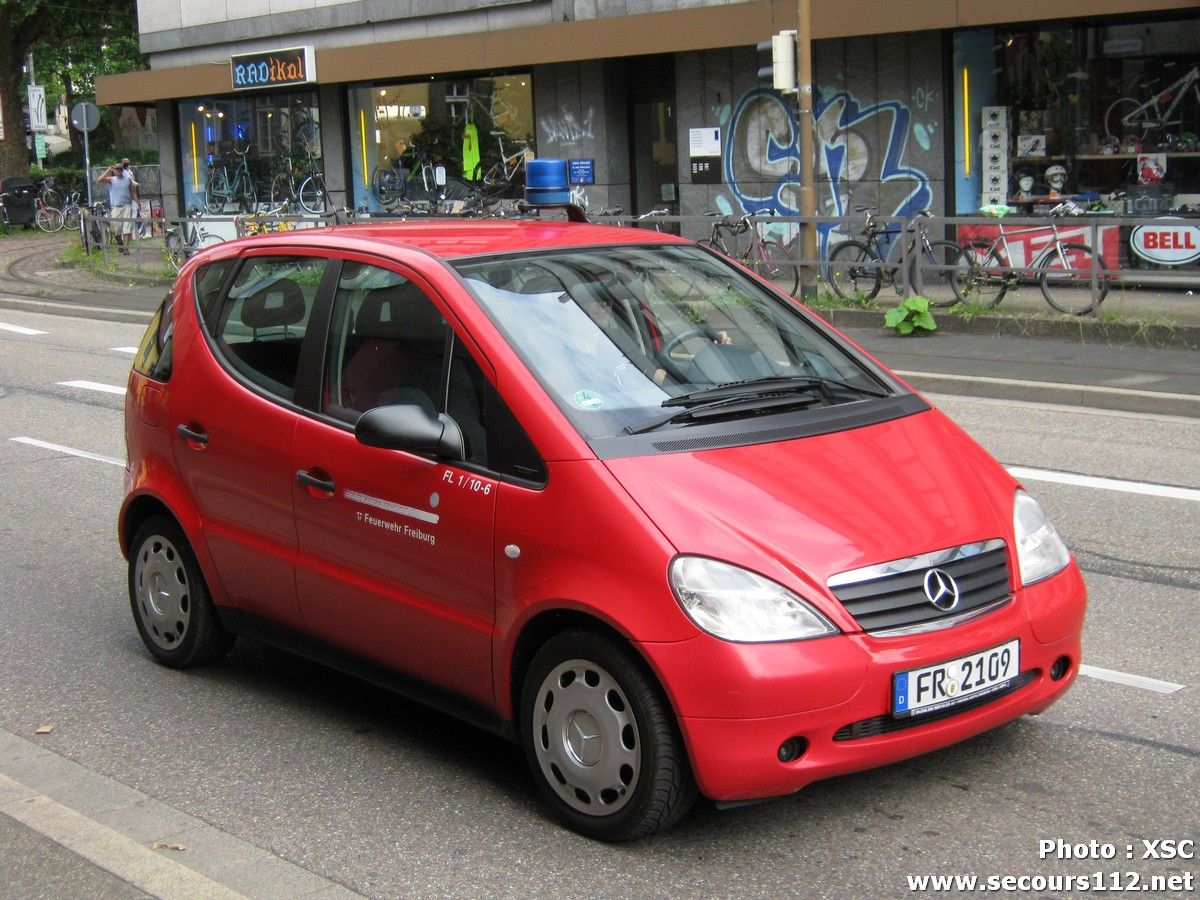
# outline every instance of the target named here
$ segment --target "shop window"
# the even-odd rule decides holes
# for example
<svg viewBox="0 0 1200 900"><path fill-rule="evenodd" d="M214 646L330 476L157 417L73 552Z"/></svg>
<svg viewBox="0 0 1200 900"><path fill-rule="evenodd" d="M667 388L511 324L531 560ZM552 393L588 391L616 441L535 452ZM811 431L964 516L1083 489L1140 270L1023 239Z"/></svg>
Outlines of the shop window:
<svg viewBox="0 0 1200 900"><path fill-rule="evenodd" d="M207 209L211 213L236 212L238 208L275 206L272 193L280 193L277 178L283 172L298 186L306 175L323 170L317 95L312 90L284 94L268 93L219 98L197 98L177 103L183 207ZM235 179L242 160L239 153L245 153L245 163L253 190L253 202L238 202L249 194ZM217 192L210 188L219 185Z"/></svg>
<svg viewBox="0 0 1200 900"><path fill-rule="evenodd" d="M534 127L531 78L527 73L479 78L360 86L349 89L353 205L379 211L393 208L401 201L453 200L470 195L469 187L504 158L524 150L533 151ZM443 169L447 184L438 184L437 169Z"/></svg>

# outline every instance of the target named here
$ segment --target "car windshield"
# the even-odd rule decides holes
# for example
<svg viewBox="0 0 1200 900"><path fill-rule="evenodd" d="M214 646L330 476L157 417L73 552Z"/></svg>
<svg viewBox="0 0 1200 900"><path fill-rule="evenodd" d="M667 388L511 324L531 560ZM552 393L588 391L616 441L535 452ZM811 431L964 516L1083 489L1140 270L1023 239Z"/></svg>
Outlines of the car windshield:
<svg viewBox="0 0 1200 900"><path fill-rule="evenodd" d="M583 249L459 261L455 266L472 292L555 401L587 439L595 439L838 403L861 402L891 394L891 390L785 301L715 256L688 245L642 245Z"/></svg>

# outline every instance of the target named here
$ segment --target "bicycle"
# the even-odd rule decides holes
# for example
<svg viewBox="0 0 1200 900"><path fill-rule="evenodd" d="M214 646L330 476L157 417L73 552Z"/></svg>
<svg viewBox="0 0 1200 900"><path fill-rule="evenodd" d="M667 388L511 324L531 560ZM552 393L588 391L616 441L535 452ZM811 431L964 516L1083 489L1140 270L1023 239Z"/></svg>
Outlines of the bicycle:
<svg viewBox="0 0 1200 900"><path fill-rule="evenodd" d="M518 146L515 151L510 152L505 149L504 140L508 133L502 130L493 130L492 134L497 140L500 152L500 160L489 168L482 179L485 195L489 197L489 202L508 196L519 194L524 188L524 172L530 149L527 141L510 141L510 150L513 145Z"/></svg>
<svg viewBox="0 0 1200 900"><path fill-rule="evenodd" d="M41 200L46 206L61 209L63 201L61 193L54 185L54 180L53 176L44 176L38 180L39 196Z"/></svg>
<svg viewBox="0 0 1200 900"><path fill-rule="evenodd" d="M757 224L752 222L753 217L772 214L770 210L762 209L739 218L725 217L714 220L709 239L697 242L741 263L770 281L787 286L787 293L794 295L799 288L799 268L794 263L788 250L777 240L763 236ZM732 246L736 248L738 235L752 233L751 241L742 253L732 252L722 233L727 233L734 241Z"/></svg>
<svg viewBox="0 0 1200 900"><path fill-rule="evenodd" d="M68 195L61 208L63 219L63 228L67 230L79 231L82 214L82 207L81 192L75 191Z"/></svg>
<svg viewBox="0 0 1200 900"><path fill-rule="evenodd" d="M1101 255L1085 244L1063 241L1056 224L1051 225L1053 239L1024 267L1012 267L1008 237L1044 231L1044 226L1034 225L1006 231L1003 223L998 223L998 235L992 240L976 239L960 249L959 266L966 271L961 280L954 282L955 291L960 301L976 303L988 308L996 306L1008 291L1018 287L1022 279L1037 279L1046 302L1055 310L1074 315L1085 315L1100 306L1110 287L1107 265ZM1053 218L1073 214L1076 207L1068 201L1055 206L1049 213Z"/></svg>
<svg viewBox="0 0 1200 900"><path fill-rule="evenodd" d="M52 233L63 229L64 219L62 210L47 204L40 195L34 197L35 213L34 220L37 227L44 232Z"/></svg>
<svg viewBox="0 0 1200 900"><path fill-rule="evenodd" d="M221 238L206 231L198 221L202 213L199 208L193 207L187 211L187 220L172 226L164 233L164 257L178 271L190 256L213 244L221 242Z"/></svg>
<svg viewBox="0 0 1200 900"><path fill-rule="evenodd" d="M1152 96L1149 100L1139 103L1137 99L1130 97L1122 97L1113 102L1106 111L1104 121L1107 138L1118 139L1127 133L1135 133L1142 137L1154 130L1170 125L1180 125L1184 119L1182 115L1176 119L1170 118L1178 109L1191 87L1196 99L1200 104L1200 65L1192 69L1166 88Z"/></svg>
<svg viewBox="0 0 1200 900"><path fill-rule="evenodd" d="M949 282L952 288L959 276L957 270L961 247L950 240L930 240L924 229L917 228L915 220L903 226L879 225L877 221L878 207L856 206L854 211L867 214L861 240L848 240L841 243L830 253L825 268L827 281L838 296L850 302L866 302L874 299L885 283L894 287L898 294L904 292L900 277L901 259L908 258L908 283L915 293L928 298L934 306L948 307L959 301L958 292L953 289L948 296L934 289ZM907 243L896 239L902 235L908 235ZM927 271L934 272L933 278L927 282ZM928 211L922 211L921 216L929 217Z"/></svg>
<svg viewBox="0 0 1200 900"><path fill-rule="evenodd" d="M275 175L270 188L270 212L275 214L293 212L298 208L305 213L315 215L324 213L328 204L328 199L324 184L323 175L313 155L306 154L303 178L296 182L296 166L294 157L284 157L285 164L282 170Z"/></svg>
<svg viewBox="0 0 1200 900"><path fill-rule="evenodd" d="M231 179L226 163L210 167L208 180L205 191L205 207L211 214L221 214L227 205L236 201L240 212L251 212L257 207L257 194L249 169L248 163L249 145L245 150L239 151L235 149L231 152L240 158Z"/></svg>
<svg viewBox="0 0 1200 900"><path fill-rule="evenodd" d="M0 233L7 234L10 229L10 221L6 203L10 195L4 192L0 192Z"/></svg>

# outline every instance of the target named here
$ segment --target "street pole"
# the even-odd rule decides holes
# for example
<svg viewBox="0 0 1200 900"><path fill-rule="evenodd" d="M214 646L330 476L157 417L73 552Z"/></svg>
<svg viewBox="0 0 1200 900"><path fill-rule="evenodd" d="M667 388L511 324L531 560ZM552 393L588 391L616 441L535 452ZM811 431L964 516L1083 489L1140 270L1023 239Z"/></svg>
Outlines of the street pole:
<svg viewBox="0 0 1200 900"><path fill-rule="evenodd" d="M31 87L36 87L37 85L34 68L33 54L31 50L27 55L26 67L27 65L28 82ZM31 140L38 167L42 168L44 164L43 157L39 151L38 138L38 132L31 130ZM32 121L33 111L32 108L29 113Z"/></svg>
<svg viewBox="0 0 1200 900"><path fill-rule="evenodd" d="M815 216L817 212L816 171L816 158L814 142L814 118L812 72L811 0L797 0L797 124L799 131L800 176L799 211L801 216ZM817 259L817 229L815 223L801 224L800 256L802 260L813 261ZM812 261L801 269L801 297L811 297L815 295L817 269Z"/></svg>

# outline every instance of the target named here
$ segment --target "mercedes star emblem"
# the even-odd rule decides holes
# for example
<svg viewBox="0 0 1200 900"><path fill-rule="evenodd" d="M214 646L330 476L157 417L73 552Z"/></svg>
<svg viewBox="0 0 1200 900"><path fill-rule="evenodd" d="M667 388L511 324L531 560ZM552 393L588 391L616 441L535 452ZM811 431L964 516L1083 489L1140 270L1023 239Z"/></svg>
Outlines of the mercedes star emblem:
<svg viewBox="0 0 1200 900"><path fill-rule="evenodd" d="M958 586L952 577L943 570L934 568L927 571L924 578L924 592L931 603L937 608L946 612L952 611L958 605L960 597Z"/></svg>

